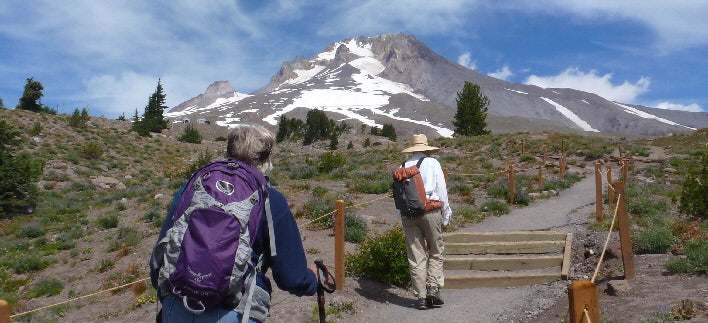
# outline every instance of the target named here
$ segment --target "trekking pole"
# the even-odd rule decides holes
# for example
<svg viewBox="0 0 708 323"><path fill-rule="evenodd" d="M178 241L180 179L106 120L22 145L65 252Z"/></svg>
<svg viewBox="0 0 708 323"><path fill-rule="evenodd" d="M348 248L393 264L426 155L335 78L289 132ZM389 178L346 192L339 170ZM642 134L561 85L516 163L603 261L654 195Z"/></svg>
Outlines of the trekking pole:
<svg viewBox="0 0 708 323"><path fill-rule="evenodd" d="M336 287L336 283L332 275L324 264L322 259L318 259L314 261L318 272L318 283L317 296L319 315L319 323L326 323L325 302L324 292L331 293L335 291Z"/></svg>

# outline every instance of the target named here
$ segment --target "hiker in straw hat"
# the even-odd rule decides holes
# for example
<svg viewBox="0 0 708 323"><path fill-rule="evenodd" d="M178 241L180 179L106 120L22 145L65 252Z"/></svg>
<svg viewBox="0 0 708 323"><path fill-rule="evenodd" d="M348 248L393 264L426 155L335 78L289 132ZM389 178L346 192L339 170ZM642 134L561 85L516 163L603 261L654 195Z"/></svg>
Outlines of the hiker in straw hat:
<svg viewBox="0 0 708 323"><path fill-rule="evenodd" d="M411 217L401 214L401 219L406 238L408 260L414 293L418 299L417 308L421 310L434 307L441 307L444 303L440 295L440 288L444 286L443 265L443 256L444 246L442 232L442 227L448 225L452 214L448 199L445 178L440 164L435 158L431 157L431 153L439 151L438 147L428 145L427 137L423 134L419 134L412 137L412 145L401 152L413 154L402 166L407 167L419 165L420 172L429 203L436 203L438 208L426 212L421 216Z"/></svg>

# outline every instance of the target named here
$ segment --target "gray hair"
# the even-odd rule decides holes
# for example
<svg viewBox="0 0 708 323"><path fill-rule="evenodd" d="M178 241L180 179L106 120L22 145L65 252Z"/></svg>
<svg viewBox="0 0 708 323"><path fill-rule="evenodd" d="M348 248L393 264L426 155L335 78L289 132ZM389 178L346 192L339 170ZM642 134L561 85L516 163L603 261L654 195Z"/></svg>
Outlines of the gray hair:
<svg viewBox="0 0 708 323"><path fill-rule="evenodd" d="M257 125L244 124L238 125L229 133L227 146L226 157L228 158L240 160L258 169L263 173L269 172L272 168L272 164L270 157L275 141L274 135L267 128Z"/></svg>

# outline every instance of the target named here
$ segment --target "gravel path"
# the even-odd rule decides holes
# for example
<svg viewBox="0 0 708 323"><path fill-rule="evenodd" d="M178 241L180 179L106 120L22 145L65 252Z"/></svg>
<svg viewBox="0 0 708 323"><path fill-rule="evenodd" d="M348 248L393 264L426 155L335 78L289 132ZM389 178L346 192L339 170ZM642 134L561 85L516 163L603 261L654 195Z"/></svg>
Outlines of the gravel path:
<svg viewBox="0 0 708 323"><path fill-rule="evenodd" d="M354 316L353 322L533 322L535 315L554 304L558 300L564 296L568 281L560 281L549 284L524 287L501 288L451 289L440 290L446 303L442 308L422 311L412 308L413 300L401 297L387 298L387 301L370 306ZM588 176L570 188L563 191L557 196L538 201L527 207L513 209L511 213L503 216L486 218L483 222L459 230L467 232L486 232L509 231L544 230L572 232L585 226L588 216L594 209L594 177Z"/></svg>

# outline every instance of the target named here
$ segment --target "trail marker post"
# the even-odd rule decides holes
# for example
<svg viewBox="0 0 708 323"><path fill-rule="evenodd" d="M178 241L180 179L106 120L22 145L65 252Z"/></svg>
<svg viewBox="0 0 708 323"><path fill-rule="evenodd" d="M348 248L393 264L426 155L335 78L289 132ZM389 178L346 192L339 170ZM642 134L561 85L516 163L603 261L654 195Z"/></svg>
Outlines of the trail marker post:
<svg viewBox="0 0 708 323"><path fill-rule="evenodd" d="M611 165L607 164L609 165L606 165L607 171L606 170L607 184L608 205L608 207L609 205L611 210L615 203L615 193L613 189L611 187L612 180Z"/></svg>
<svg viewBox="0 0 708 323"><path fill-rule="evenodd" d="M0 300L0 323L10 323L10 307L8 302L4 300Z"/></svg>
<svg viewBox="0 0 708 323"><path fill-rule="evenodd" d="M597 162L595 165L595 175L596 197L595 201L596 207L596 221L601 223L604 217L603 213L602 196L602 180L601 167L601 163Z"/></svg>
<svg viewBox="0 0 708 323"><path fill-rule="evenodd" d="M545 164L547 160L547 145L544 144L543 147L543 163L545 166Z"/></svg>
<svg viewBox="0 0 708 323"><path fill-rule="evenodd" d="M509 196L510 194L509 201L510 205L514 205L515 189L515 188L514 167L512 163L509 166L509 181L510 189Z"/></svg>
<svg viewBox="0 0 708 323"><path fill-rule="evenodd" d="M334 223L335 241L335 274L336 290L343 290L345 285L344 245L345 231L345 222L344 201L338 199L335 203L335 219Z"/></svg>
<svg viewBox="0 0 708 323"><path fill-rule="evenodd" d="M539 165L538 168L538 178L539 192L543 192L543 182L542 171L543 165Z"/></svg>
<svg viewBox="0 0 708 323"><path fill-rule="evenodd" d="M575 281L569 285L568 290L570 323L586 323L585 314L585 310L587 310L589 322L600 322L599 297L598 287L590 281Z"/></svg>
<svg viewBox="0 0 708 323"><path fill-rule="evenodd" d="M629 280L634 279L636 274L634 265L632 244L629 221L628 215L624 182L616 181L614 185L616 191L617 197L618 220L620 240L625 279Z"/></svg>

